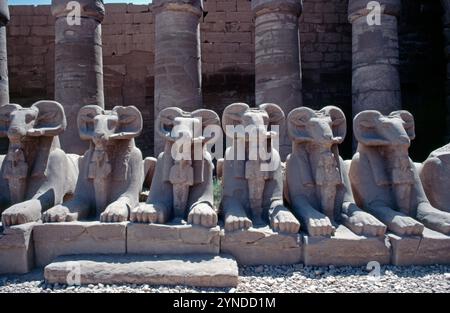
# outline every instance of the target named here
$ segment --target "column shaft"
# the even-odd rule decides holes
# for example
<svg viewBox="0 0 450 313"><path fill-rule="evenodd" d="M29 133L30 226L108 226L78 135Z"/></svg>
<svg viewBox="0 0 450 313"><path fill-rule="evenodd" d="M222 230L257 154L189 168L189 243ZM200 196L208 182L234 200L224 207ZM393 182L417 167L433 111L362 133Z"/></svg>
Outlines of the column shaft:
<svg viewBox="0 0 450 313"><path fill-rule="evenodd" d="M73 22L68 22L70 9L65 7L70 0L52 0L52 14L57 17L55 27L55 100L61 103L64 107L67 120L67 128L60 138L62 147L66 152L82 154L88 149L88 143L81 140L78 133L77 116L79 109L86 105L96 105L104 107L102 50L101 29L101 22L104 16L104 9L103 2L99 0L81 0L81 16L79 25Z"/></svg>
<svg viewBox="0 0 450 313"><path fill-rule="evenodd" d="M7 51L7 37L6 26L10 19L8 5L7 0L0 0L0 105L9 103L9 91L8 74Z"/></svg>
<svg viewBox="0 0 450 313"><path fill-rule="evenodd" d="M400 81L398 69L399 61L397 18L400 12L401 0L382 0L378 1L381 5L379 12L381 24L369 25L369 20L373 19L373 14L377 14L376 9L368 9L367 5L371 0L349 0L349 20L352 24L352 104L353 116L361 111L371 109L377 110L384 114L388 114L395 110L401 109L401 98Z"/></svg>
<svg viewBox="0 0 450 313"><path fill-rule="evenodd" d="M302 105L302 90L301 69L299 49L300 49L298 22L302 7L302 0L252 0L252 9L255 16L255 97L257 106L264 103L276 103L282 108L286 115L293 109ZM280 130L280 152L283 161L289 152L291 144L284 126Z"/></svg>
<svg viewBox="0 0 450 313"><path fill-rule="evenodd" d="M154 108L156 117L161 110L165 108L175 106L187 111L192 111L202 107L201 76L201 60L200 29L199 20L202 15L202 0L156 0L152 6L155 13L155 84L154 97L155 101ZM154 145L154 152L156 156L163 151L165 143L155 130Z"/></svg>

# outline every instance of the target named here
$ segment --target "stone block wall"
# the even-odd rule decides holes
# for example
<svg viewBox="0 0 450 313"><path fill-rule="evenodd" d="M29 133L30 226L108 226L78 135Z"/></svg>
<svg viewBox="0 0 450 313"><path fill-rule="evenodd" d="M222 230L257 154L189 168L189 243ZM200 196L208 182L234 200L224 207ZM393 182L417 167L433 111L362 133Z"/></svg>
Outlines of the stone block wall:
<svg viewBox="0 0 450 313"><path fill-rule="evenodd" d="M105 103L108 109L118 105L136 105L144 116L144 132L136 141L146 157L153 154L153 96L154 30L152 5L105 4L106 16L102 24L103 40ZM201 22L201 38L204 106L216 110L220 115L225 106L235 101L246 102L254 106L254 23L249 0L204 0L205 15ZM347 20L348 0L304 0L304 7L300 22L301 57L303 81L303 105L315 108L333 104L342 108L350 121L351 113L351 26ZM445 116L445 71L442 26L435 28L440 21L434 17L442 12L439 1L415 0L404 0L400 31L402 86L404 97L404 107L420 115L419 127L425 139L429 133L423 122L429 120L434 112L425 109L430 100L429 96L442 89L441 97L433 97L434 108ZM10 6L11 21L8 27L8 51L11 101L28 106L38 99L53 98L54 78L54 18L50 15L50 6ZM445 140L445 129L440 126L431 135L438 139L431 142L420 140L420 148L414 150L417 156L422 159L439 144ZM342 152L347 159L351 154L351 122ZM423 84L423 75L432 73L430 84ZM433 36L426 35L430 31L434 32ZM438 72L444 73L442 78Z"/></svg>

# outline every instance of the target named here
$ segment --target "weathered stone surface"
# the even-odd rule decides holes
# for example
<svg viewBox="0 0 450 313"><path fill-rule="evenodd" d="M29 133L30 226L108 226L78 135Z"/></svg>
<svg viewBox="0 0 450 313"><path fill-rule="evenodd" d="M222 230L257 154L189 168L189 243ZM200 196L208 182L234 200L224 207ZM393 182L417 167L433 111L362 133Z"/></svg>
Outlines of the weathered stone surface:
<svg viewBox="0 0 450 313"><path fill-rule="evenodd" d="M155 77L154 96L155 100L154 111L156 116L166 107L179 107L186 111L192 111L202 107L201 76L201 57L199 20L202 14L201 1L160 0L154 4L155 24ZM154 155L157 155L164 150L165 142L155 131L154 144Z"/></svg>
<svg viewBox="0 0 450 313"><path fill-rule="evenodd" d="M425 227L422 236L400 236L393 234L389 234L388 236L392 246L392 254L391 263L395 265L418 265L441 264L450 264L450 236L445 235L429 229Z"/></svg>
<svg viewBox="0 0 450 313"><path fill-rule="evenodd" d="M353 116L364 110L371 109L377 110L385 114L387 114L394 110L401 108L401 104L400 81L398 72L399 58L398 39L397 18L400 12L401 0L386 0L380 1L381 6L380 17L380 25L373 25L368 22L368 15L373 9L367 9L367 4L371 1L363 0L350 0L349 4L348 15L349 20L352 24L352 74Z"/></svg>
<svg viewBox="0 0 450 313"><path fill-rule="evenodd" d="M311 236L332 236L337 222L345 225L356 234L367 236L383 236L387 227L374 217L355 205L348 174L347 164L339 155L338 145L344 141L347 128L345 115L340 108L332 106L327 106L320 110L316 111L306 107L297 108L291 111L288 116L288 131L290 138L293 142L292 152L288 157L286 163L285 187L284 191L285 197L291 205L292 209L303 223L303 229Z"/></svg>
<svg viewBox="0 0 450 313"><path fill-rule="evenodd" d="M400 236L409 235L421 235L425 226L439 232L450 235L450 213L438 209L432 206L427 198L419 176L419 171L409 156L409 147L415 136L415 128L414 117L408 111L402 110L395 111L386 116L375 110L367 110L357 114L353 123L353 132L358 143L357 151L352 159L349 170L349 176L356 205L373 215L387 225L387 229Z"/></svg>
<svg viewBox="0 0 450 313"><path fill-rule="evenodd" d="M175 107L168 107L159 112L155 125L155 131L165 142L164 152L159 155L157 161L152 183L146 203L142 203L131 211L130 221L134 222L163 224L175 220L185 220L190 224L203 226L208 228L216 226L218 217L213 205L213 171L214 167L211 155L205 147L207 143L212 143L211 138L205 138L204 129L215 127L216 131L220 129L220 118L213 110L199 109L192 112L187 112Z"/></svg>
<svg viewBox="0 0 450 313"><path fill-rule="evenodd" d="M34 252L32 236L33 227L38 223L33 222L0 229L2 233L0 236L0 274L21 274L29 272L34 267Z"/></svg>
<svg viewBox="0 0 450 313"><path fill-rule="evenodd" d="M0 105L9 103L9 88L8 75L7 52L7 39L6 24L9 22L10 18L7 0L1 0L0 3Z"/></svg>
<svg viewBox="0 0 450 313"><path fill-rule="evenodd" d="M117 223L83 222L65 222L61 223L47 223L36 226L33 232L33 239L35 247L35 254L36 266L42 267L50 263L58 256L72 254L118 254L126 252L126 230L127 222Z"/></svg>
<svg viewBox="0 0 450 313"><path fill-rule="evenodd" d="M57 17L55 24L55 100L59 102L64 106L69 126L61 137L61 145L64 151L81 155L88 149L88 144L82 141L78 135L77 118L78 112L83 105L98 105L104 109L103 75L101 23L104 13L103 1L95 0L82 0L83 9L80 24L67 22L65 6L69 0L52 0L52 14Z"/></svg>
<svg viewBox="0 0 450 313"><path fill-rule="evenodd" d="M149 224L129 223L127 226L127 253L134 254L194 254L198 253L219 254L220 244L220 229L218 225L212 228L207 228L199 226L186 225L154 224Z"/></svg>
<svg viewBox="0 0 450 313"><path fill-rule="evenodd" d="M6 209L2 214L2 223L6 226L37 221L41 219L41 212L61 203L66 195L72 194L75 188L78 173L77 156L69 155L60 149L58 135L64 131L67 124L64 110L61 104L56 101L37 101L30 107L23 107L17 104L5 104L0 107L0 114L2 118L0 125L0 137L7 137L9 141L8 152L0 157L0 210Z"/></svg>
<svg viewBox="0 0 450 313"><path fill-rule="evenodd" d="M138 195L142 188L144 179L144 164L141 151L136 147L134 139L142 132L143 123L140 111L135 106L117 106L110 110L105 110L98 106L90 105L81 108L78 113L77 122L80 138L90 142L89 148L79 160L79 172L73 198L49 209L43 213L43 222L59 222L81 220L95 216L103 222L122 222L128 220L130 208L134 208L139 205Z"/></svg>
<svg viewBox="0 0 450 313"><path fill-rule="evenodd" d="M222 127L225 134L232 143L226 149L224 160L218 160L218 175L222 174L222 197L221 202L224 218L224 228L228 231L246 229L258 225L270 225L273 230L297 234L301 225L296 218L283 203L283 190L282 163L276 144L280 135L278 126L285 123L285 116L283 111L278 105L271 103L262 104L256 108L252 108L244 103L233 103L226 107L222 116Z"/></svg>
<svg viewBox="0 0 450 313"><path fill-rule="evenodd" d="M253 265L266 264L275 265L299 263L302 259L302 251L301 238L299 234L290 234L274 232L270 227L251 228L246 230L229 231L221 230L221 252L229 254L235 257L238 263L244 265Z"/></svg>
<svg viewBox="0 0 450 313"><path fill-rule="evenodd" d="M236 287L238 282L238 269L236 261L231 257L226 255L216 256L198 254L200 255L172 256L112 255L67 256L59 258L45 267L44 276L48 283L54 283L67 284L74 281L69 279L75 279L71 275L71 271L77 273L80 284L140 284L163 285L182 285L202 287Z"/></svg>
<svg viewBox="0 0 450 313"><path fill-rule="evenodd" d="M255 16L255 98L257 106L264 103L276 103L281 106L286 115L293 109L302 105L302 93L301 66L299 56L299 41L298 18L301 12L302 2L297 0L282 1L278 0L261 0L252 2L252 9ZM291 144L287 135L284 125L280 125L280 155L284 161L289 152Z"/></svg>
<svg viewBox="0 0 450 313"><path fill-rule="evenodd" d="M389 264L390 260L390 245L388 239L383 235L379 237L368 237L356 235L343 225L339 225L336 230L334 235L330 237L320 236L310 236L306 234L302 234L303 240L303 261L305 265L320 266L332 265L341 266L339 265L362 266L366 265L371 261L376 261L382 264Z"/></svg>

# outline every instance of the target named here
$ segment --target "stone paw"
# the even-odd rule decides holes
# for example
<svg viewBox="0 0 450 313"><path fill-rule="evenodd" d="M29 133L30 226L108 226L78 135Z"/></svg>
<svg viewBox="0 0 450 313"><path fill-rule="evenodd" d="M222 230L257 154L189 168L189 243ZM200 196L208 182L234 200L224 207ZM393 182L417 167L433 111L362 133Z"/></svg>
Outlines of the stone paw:
<svg viewBox="0 0 450 313"><path fill-rule="evenodd" d="M199 203L192 208L188 215L188 223L196 225L200 225L206 227L213 227L217 225L217 223L218 219L217 214L209 204L203 203Z"/></svg>
<svg viewBox="0 0 450 313"><path fill-rule="evenodd" d="M168 218L168 212L166 208L161 205L155 204L150 204L142 203L135 208L131 210L130 221L140 223L157 223L162 224L166 222Z"/></svg>
<svg viewBox="0 0 450 313"><path fill-rule="evenodd" d="M422 222L429 228L446 235L450 235L450 213L437 210L436 211L426 214L421 218L421 222Z"/></svg>
<svg viewBox="0 0 450 313"><path fill-rule="evenodd" d="M310 218L306 221L306 225L307 231L310 236L331 236L335 233L335 228L332 224L329 218L325 216L324 216L320 218Z"/></svg>
<svg viewBox="0 0 450 313"><path fill-rule="evenodd" d="M225 217L225 222L224 227L226 231L230 231L245 230L250 228L253 226L252 222L248 217L244 216L227 215L226 219Z"/></svg>
<svg viewBox="0 0 450 313"><path fill-rule="evenodd" d="M58 205L54 207L49 209L42 214L42 218L43 222L47 223L54 222L64 222L77 220L77 216L75 213L71 213L69 209L66 207L62 205Z"/></svg>
<svg viewBox="0 0 450 313"><path fill-rule="evenodd" d="M5 210L2 214L2 224L6 227L14 225L24 224L26 223L38 221L41 217L41 207L37 200L28 200L14 205Z"/></svg>
<svg viewBox="0 0 450 313"><path fill-rule="evenodd" d="M270 216L270 223L273 230L273 231L277 232L292 233L298 233L300 228L300 223L292 213L286 209L282 210L279 210L277 213Z"/></svg>
<svg viewBox="0 0 450 313"><path fill-rule="evenodd" d="M127 203L120 201L116 201L107 206L108 207L101 213L100 217L100 221L108 223L113 222L123 222L128 220L129 210Z"/></svg>
<svg viewBox="0 0 450 313"><path fill-rule="evenodd" d="M394 233L401 236L418 236L422 235L424 228L423 224L408 216L396 215L388 225L388 229Z"/></svg>
<svg viewBox="0 0 450 313"><path fill-rule="evenodd" d="M385 234L387 227L376 218L370 214L366 212L362 211L355 211L350 217L344 216L344 225L348 227L351 231L358 235L365 236L371 236L373 237L378 236L382 236Z"/></svg>

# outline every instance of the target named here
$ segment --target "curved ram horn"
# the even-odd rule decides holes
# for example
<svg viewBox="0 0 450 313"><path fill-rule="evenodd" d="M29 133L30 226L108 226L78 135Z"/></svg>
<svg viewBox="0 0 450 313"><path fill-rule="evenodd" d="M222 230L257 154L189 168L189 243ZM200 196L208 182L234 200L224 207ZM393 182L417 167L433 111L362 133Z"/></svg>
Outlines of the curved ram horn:
<svg viewBox="0 0 450 313"><path fill-rule="evenodd" d="M30 108L35 108L39 111L34 127L28 133L28 135L33 136L56 136L63 132L67 128L67 123L65 114L63 106L59 102L54 101L42 100L44 101L39 101L33 104Z"/></svg>
<svg viewBox="0 0 450 313"><path fill-rule="evenodd" d="M288 134L291 140L297 143L306 142L313 140L309 135L306 130L306 125L310 119L316 115L316 111L306 107L300 107L291 111L288 115L287 120Z"/></svg>
<svg viewBox="0 0 450 313"><path fill-rule="evenodd" d="M368 110L358 113L355 117L353 123L353 132L355 137L358 142L364 145L371 146L376 146L390 144L387 140L380 135L377 129L379 122L378 120L382 117L381 112L374 110Z"/></svg>
<svg viewBox="0 0 450 313"><path fill-rule="evenodd" d="M131 139L137 137L141 133L143 126L143 121L141 113L135 106L115 106L112 111L117 113L118 117L119 126L116 131L116 133L109 137L112 139Z"/></svg>
<svg viewBox="0 0 450 313"><path fill-rule="evenodd" d="M415 124L413 115L409 112L405 110L398 110L400 111L395 111L391 112L389 116L391 117L396 116L400 117L404 122L404 127L410 139L413 140L415 137Z"/></svg>
<svg viewBox="0 0 450 313"><path fill-rule="evenodd" d="M173 120L177 117L183 116L187 114L185 112L179 108L175 107L169 107L164 109L159 113L155 123L155 130L160 136L166 140L172 140L171 137L171 132L173 125ZM169 128L168 130L166 127L167 125Z"/></svg>
<svg viewBox="0 0 450 313"><path fill-rule="evenodd" d="M326 114L331 117L332 122L332 126L333 136L338 142L338 143L342 143L345 138L347 130L346 118L345 115L341 109L335 106L327 106L325 107L318 112L321 112Z"/></svg>
<svg viewBox="0 0 450 313"><path fill-rule="evenodd" d="M100 107L96 105L87 105L82 107L78 113L77 117L77 121L79 132L80 138L83 140L88 140L92 139L93 135L94 127L94 117L100 114L104 114L104 110Z"/></svg>
<svg viewBox="0 0 450 313"><path fill-rule="evenodd" d="M10 114L14 111L22 108L20 105L16 104L5 104L0 106L0 137L6 137L9 128L10 122Z"/></svg>

